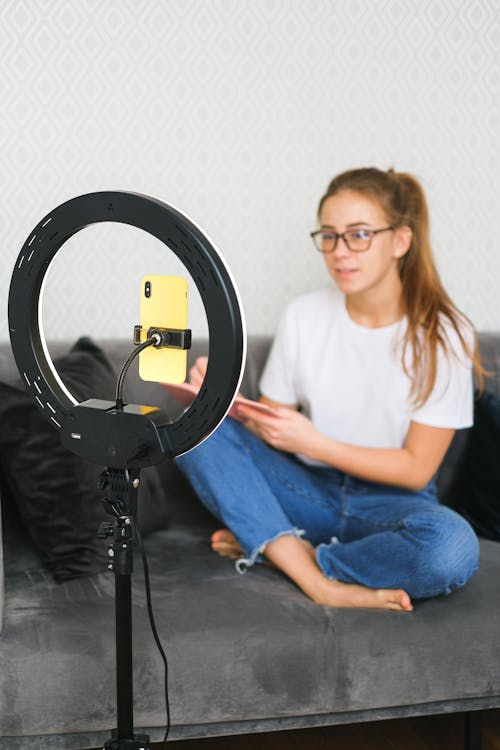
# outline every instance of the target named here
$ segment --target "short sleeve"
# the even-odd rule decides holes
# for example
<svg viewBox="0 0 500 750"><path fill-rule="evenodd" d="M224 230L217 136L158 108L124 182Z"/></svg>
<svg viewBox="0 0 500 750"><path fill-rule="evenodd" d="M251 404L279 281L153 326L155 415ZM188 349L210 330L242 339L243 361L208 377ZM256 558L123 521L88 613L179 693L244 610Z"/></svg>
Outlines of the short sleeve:
<svg viewBox="0 0 500 750"><path fill-rule="evenodd" d="M298 403L295 379L297 349L298 345L293 307L290 305L286 310L281 320L259 383L260 392L266 397L279 403L290 405Z"/></svg>
<svg viewBox="0 0 500 750"><path fill-rule="evenodd" d="M473 423L473 385L472 362L464 351L457 334L453 331L447 333L451 351L445 353L440 346L438 357L438 365L435 385L430 396L423 406L415 411L411 417L412 421L437 427L459 429L470 427ZM466 338L471 349L473 345L472 331L465 331Z"/></svg>

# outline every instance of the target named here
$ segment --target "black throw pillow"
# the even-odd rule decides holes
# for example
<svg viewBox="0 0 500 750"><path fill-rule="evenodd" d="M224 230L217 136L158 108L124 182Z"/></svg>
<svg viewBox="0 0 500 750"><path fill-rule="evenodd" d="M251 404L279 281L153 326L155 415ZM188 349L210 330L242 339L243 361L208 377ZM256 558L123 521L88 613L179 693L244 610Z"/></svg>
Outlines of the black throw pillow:
<svg viewBox="0 0 500 750"><path fill-rule="evenodd" d="M96 538L100 522L110 520L104 509L98 483L103 467L86 461L62 447L58 432L43 415L20 383L17 387L0 383L0 465L3 483L6 487L9 503L14 505L45 565L58 581L89 575L106 568L106 542ZM68 354L55 360L54 364L65 385L79 402L91 398L114 399L117 376L102 350L87 338L80 338ZM142 469L137 520L144 536L168 523L167 503L157 467Z"/></svg>
<svg viewBox="0 0 500 750"><path fill-rule="evenodd" d="M474 423L452 492L452 506L469 521L479 536L500 541L500 398L485 390L475 402L474 409Z"/></svg>

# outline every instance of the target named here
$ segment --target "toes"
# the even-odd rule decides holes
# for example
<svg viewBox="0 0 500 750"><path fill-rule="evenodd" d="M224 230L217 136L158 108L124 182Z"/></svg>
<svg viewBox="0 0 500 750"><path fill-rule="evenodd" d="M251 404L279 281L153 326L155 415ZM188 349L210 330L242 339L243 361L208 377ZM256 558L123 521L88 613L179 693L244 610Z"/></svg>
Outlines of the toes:
<svg viewBox="0 0 500 750"><path fill-rule="evenodd" d="M382 596L386 600L388 608L403 611L412 611L413 607L409 595L403 590L388 590L383 592Z"/></svg>
<svg viewBox="0 0 500 750"><path fill-rule="evenodd" d="M217 542L232 543L237 542L234 535L229 529L225 528L217 530L213 533L211 538L213 542Z"/></svg>
<svg viewBox="0 0 500 750"><path fill-rule="evenodd" d="M234 534L228 529L220 529L212 534L211 541L211 546L213 550L223 557L228 557L232 559L238 559L244 554Z"/></svg>
<svg viewBox="0 0 500 750"><path fill-rule="evenodd" d="M238 559L242 554L242 550L237 546L232 545L220 542L221 543L212 544L212 549L218 554L223 557L227 557L233 559Z"/></svg>
<svg viewBox="0 0 500 750"><path fill-rule="evenodd" d="M409 611L413 611L413 608L410 597L406 591L402 590L397 590L392 593L394 594L393 599L400 605L401 609Z"/></svg>

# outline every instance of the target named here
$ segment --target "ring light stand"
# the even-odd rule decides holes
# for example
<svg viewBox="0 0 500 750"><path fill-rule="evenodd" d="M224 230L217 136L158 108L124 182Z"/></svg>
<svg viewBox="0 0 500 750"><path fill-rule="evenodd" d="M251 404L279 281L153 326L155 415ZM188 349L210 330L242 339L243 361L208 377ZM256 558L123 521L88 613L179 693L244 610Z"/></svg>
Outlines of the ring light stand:
<svg viewBox="0 0 500 750"><path fill-rule="evenodd" d="M44 415L61 434L61 442L73 452L88 460L105 465L101 485L115 518L115 524L102 524L99 535L113 537L109 549L109 567L115 575L116 660L117 680L117 729L105 747L109 750L136 750L149 748L149 738L133 734L133 714L131 578L133 570L133 529L136 517L140 469L180 455L192 449L215 430L229 410L241 380L246 350L246 341L242 308L231 274L214 245L195 224L174 208L156 199L144 195L125 192L98 192L77 197L55 208L32 231L19 254L11 280L8 311L10 336L15 361L28 390ZM193 279L200 293L207 317L209 333L209 359L205 378L198 394L187 410L172 424L157 408L92 399L79 404L62 382L49 355L43 331L41 309L46 274L56 253L67 240L87 226L103 222L118 222L137 227L156 237L178 256Z"/></svg>

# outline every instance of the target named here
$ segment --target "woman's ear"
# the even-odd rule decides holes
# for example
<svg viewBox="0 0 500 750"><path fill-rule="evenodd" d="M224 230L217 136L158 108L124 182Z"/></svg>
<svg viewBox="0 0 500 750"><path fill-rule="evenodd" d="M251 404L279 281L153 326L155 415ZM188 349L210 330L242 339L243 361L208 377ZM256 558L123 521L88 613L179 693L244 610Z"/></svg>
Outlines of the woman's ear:
<svg viewBox="0 0 500 750"><path fill-rule="evenodd" d="M404 225L396 228L394 231L394 257L399 259L403 257L408 251L410 247L412 239L412 229L408 226Z"/></svg>

